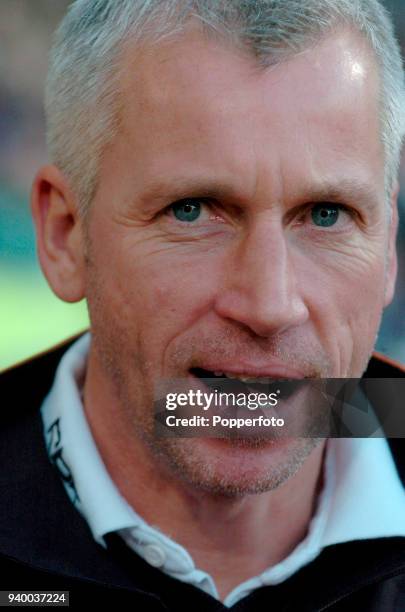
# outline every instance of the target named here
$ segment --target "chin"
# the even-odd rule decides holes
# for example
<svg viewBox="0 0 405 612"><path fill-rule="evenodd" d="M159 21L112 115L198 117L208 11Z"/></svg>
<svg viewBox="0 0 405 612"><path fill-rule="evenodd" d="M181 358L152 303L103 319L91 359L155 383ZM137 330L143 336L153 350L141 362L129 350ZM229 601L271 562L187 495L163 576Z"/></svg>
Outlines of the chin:
<svg viewBox="0 0 405 612"><path fill-rule="evenodd" d="M159 449L160 458L164 460L166 468L188 485L202 492L230 497L239 497L244 495L262 493L276 489L295 474L320 441L315 439L290 439L286 438L275 440L249 438L241 439L189 438L187 439L166 439Z"/></svg>

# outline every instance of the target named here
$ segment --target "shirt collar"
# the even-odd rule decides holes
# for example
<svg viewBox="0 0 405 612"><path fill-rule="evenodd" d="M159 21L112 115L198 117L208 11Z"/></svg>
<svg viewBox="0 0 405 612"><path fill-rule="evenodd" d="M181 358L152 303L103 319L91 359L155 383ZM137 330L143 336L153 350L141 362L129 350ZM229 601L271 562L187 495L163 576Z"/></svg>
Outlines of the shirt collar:
<svg viewBox="0 0 405 612"><path fill-rule="evenodd" d="M56 467L62 472L62 477L67 493L78 510L83 514L89 525L94 537L100 544L105 545L102 537L105 533L132 526L134 518L132 510L113 483L98 452L84 413L78 382L83 379L90 342L90 334L88 333L77 340L64 355L57 370L53 387L43 403L41 410L48 452L52 458L57 457ZM66 478L67 471L70 477Z"/></svg>
<svg viewBox="0 0 405 612"><path fill-rule="evenodd" d="M394 536L405 536L405 492L397 472L387 441L383 438L349 438L333 440L329 450L330 461L326 464L327 478L334 479L333 497L323 536L323 546L357 540Z"/></svg>

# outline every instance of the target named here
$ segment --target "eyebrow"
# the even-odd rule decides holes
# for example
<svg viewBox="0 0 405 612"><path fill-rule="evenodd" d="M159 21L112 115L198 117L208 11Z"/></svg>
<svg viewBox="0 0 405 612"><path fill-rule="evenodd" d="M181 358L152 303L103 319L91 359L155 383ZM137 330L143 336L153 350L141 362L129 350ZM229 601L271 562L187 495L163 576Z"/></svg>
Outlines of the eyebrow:
<svg viewBox="0 0 405 612"><path fill-rule="evenodd" d="M163 180L157 182L141 195L141 199L143 203L155 202L161 200L167 201L169 199L173 201L189 198L196 197L217 198L241 200L243 199L237 191L232 185L212 179L208 178L201 179L201 178L192 179L188 178L175 178L167 181Z"/></svg>
<svg viewBox="0 0 405 612"><path fill-rule="evenodd" d="M161 200L174 202L182 199L196 197L218 199L224 199L240 203L244 202L247 198L240 193L232 184L208 178L198 178L194 179L179 177L178 179L162 180L157 182L141 195L141 200L144 205L157 202ZM322 182L317 185L304 185L301 194L297 195L296 200L302 203L318 202L357 203L366 209L373 209L380 206L379 194L369 183L355 179L342 178L329 182Z"/></svg>
<svg viewBox="0 0 405 612"><path fill-rule="evenodd" d="M308 190L304 199L309 202L325 202L358 203L367 208L372 209L381 205L378 194L368 183L352 179L343 178L332 183L324 183L314 188Z"/></svg>

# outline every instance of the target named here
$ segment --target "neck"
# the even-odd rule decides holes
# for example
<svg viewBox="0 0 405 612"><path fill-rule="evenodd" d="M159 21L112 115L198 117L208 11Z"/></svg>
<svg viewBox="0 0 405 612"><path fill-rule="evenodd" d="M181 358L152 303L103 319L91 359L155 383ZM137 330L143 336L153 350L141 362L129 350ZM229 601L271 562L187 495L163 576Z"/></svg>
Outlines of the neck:
<svg viewBox="0 0 405 612"><path fill-rule="evenodd" d="M122 495L138 514L186 548L191 555L197 567L209 573L214 578L221 600L240 583L283 560L305 536L313 513L317 494L321 483L321 470L324 445L316 447L296 474L274 490L260 494L230 497L206 492L187 485L155 458L140 438L135 438L122 411L110 409L118 403L99 382L92 374L90 364L85 385L84 400L86 417L101 456L112 479Z"/></svg>

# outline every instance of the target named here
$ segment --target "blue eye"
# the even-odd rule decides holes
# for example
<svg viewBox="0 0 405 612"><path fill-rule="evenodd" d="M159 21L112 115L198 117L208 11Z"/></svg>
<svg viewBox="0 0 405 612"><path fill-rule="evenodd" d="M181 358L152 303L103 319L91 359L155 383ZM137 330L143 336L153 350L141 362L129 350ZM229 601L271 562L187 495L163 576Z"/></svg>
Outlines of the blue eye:
<svg viewBox="0 0 405 612"><path fill-rule="evenodd" d="M311 214L313 222L320 227L330 227L334 225L337 221L339 216L340 208L338 205L328 204L318 204L312 208Z"/></svg>
<svg viewBox="0 0 405 612"><path fill-rule="evenodd" d="M172 205L172 209L175 216L179 221L186 222L192 222L196 220L200 216L201 212L201 205L199 202L195 202L191 200L184 200L179 202Z"/></svg>

